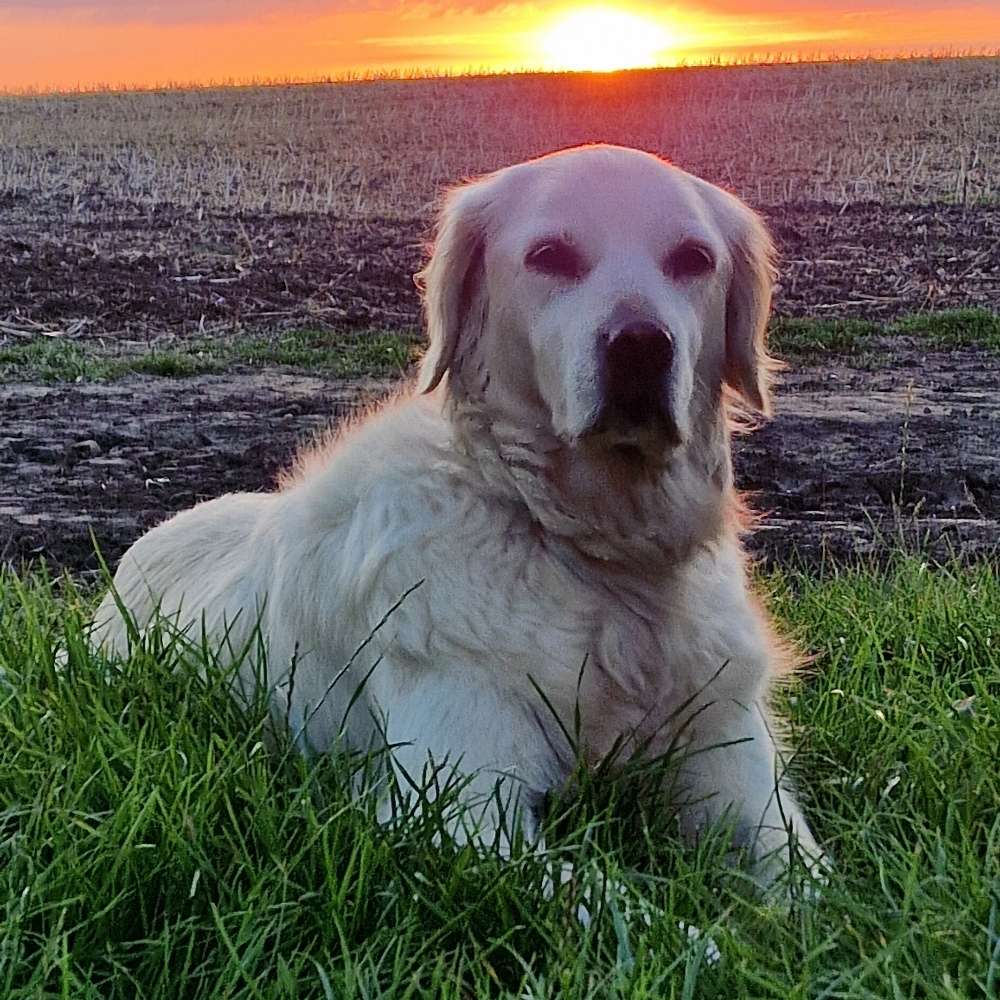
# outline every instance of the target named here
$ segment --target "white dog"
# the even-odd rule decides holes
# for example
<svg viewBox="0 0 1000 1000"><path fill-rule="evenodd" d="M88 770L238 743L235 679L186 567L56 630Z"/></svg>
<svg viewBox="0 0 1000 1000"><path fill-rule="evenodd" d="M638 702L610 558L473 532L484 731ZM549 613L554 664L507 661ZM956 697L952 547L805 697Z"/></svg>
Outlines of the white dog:
<svg viewBox="0 0 1000 1000"><path fill-rule="evenodd" d="M594 763L613 750L653 754L683 746L674 792L688 833L726 815L765 881L782 874L797 844L811 859L821 855L787 785L767 701L770 681L792 664L747 585L738 499L731 480L730 429L735 401L768 413L770 364L763 343L772 290L771 244L761 220L735 197L648 154L618 147L588 145L504 169L449 193L432 258L423 274L430 344L415 388L303 455L275 493L227 495L179 514L145 535L125 554L114 581L118 597L142 631L158 613L201 639L203 631L228 655L263 652L265 661L244 664L244 683L265 669L276 713L311 752L389 744L394 765L419 779L429 764L453 766L466 778L458 836L492 837L509 807L532 837L545 791L564 785L577 760L565 734L580 719L578 752ZM94 635L109 652L126 654L130 636L111 594L99 610Z"/></svg>

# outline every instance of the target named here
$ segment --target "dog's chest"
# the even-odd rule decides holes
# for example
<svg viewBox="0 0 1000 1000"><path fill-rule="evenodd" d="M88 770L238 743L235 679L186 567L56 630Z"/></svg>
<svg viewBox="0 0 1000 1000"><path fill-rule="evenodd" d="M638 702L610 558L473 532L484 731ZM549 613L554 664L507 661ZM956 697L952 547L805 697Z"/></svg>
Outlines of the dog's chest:
<svg viewBox="0 0 1000 1000"><path fill-rule="evenodd" d="M669 681L670 648L667 619L662 604L651 597L637 601L634 594L627 599L610 591L593 603L591 620L593 624L588 653L593 660L594 666L623 698L639 698L660 693Z"/></svg>
<svg viewBox="0 0 1000 1000"><path fill-rule="evenodd" d="M490 682L530 693L535 685L571 719L576 699L589 703L594 714L613 715L618 711L637 718L670 697L674 686L667 596L662 587L617 579L556 552L542 539L526 540L523 533L506 537L492 533L469 539L461 555L437 564L418 595L434 608L448 607L448 614L433 613L428 623L432 643L420 653L434 663L460 663L464 671L482 671Z"/></svg>

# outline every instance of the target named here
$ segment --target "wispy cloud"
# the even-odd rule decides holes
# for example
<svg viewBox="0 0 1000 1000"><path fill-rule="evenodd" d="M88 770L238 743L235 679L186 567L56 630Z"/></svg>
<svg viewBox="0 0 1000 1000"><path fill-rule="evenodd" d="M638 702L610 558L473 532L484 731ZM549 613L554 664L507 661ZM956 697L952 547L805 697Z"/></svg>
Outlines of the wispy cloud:
<svg viewBox="0 0 1000 1000"><path fill-rule="evenodd" d="M401 0L15 0L0 4L0 19L5 11L22 19L70 18L76 21L102 24L193 24L209 22L220 23L251 20L272 15L312 16L341 13L400 13L407 5Z"/></svg>

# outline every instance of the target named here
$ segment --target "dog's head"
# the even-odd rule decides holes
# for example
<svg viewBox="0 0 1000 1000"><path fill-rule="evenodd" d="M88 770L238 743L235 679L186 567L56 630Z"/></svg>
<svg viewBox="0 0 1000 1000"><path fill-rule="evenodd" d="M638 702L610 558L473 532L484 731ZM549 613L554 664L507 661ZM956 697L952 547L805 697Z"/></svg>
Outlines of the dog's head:
<svg viewBox="0 0 1000 1000"><path fill-rule="evenodd" d="M423 273L430 344L419 374L419 390L432 391L448 372L452 392L482 399L488 406L545 421L562 440L665 451L686 443L700 414L718 410L726 385L759 413L770 410L765 332L772 285L771 242L761 219L737 198L646 153L620 147L590 146L560 152L503 170L451 191L444 205L432 258Z"/></svg>

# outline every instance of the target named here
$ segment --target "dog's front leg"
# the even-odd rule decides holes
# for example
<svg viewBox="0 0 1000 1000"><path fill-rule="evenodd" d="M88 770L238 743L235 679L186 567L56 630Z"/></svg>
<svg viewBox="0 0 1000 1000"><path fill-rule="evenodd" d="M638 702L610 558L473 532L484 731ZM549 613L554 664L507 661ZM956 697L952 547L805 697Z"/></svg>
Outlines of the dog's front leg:
<svg viewBox="0 0 1000 1000"><path fill-rule="evenodd" d="M694 735L686 747L677 778L682 827L687 835L695 838L707 825L722 821L733 825L735 844L748 850L753 875L766 887L783 878L796 861L801 863L814 879L821 880L828 864L810 829L789 783L787 761L776 743L771 717L763 706L756 702L746 705L716 703L703 708L693 721Z"/></svg>
<svg viewBox="0 0 1000 1000"><path fill-rule="evenodd" d="M440 817L443 832L460 843L471 843L509 855L518 831L529 841L536 841L545 791L564 780L569 765L558 760L527 705L470 670L437 670L414 677L383 663L373 676L373 704L395 774L395 792L384 799L380 813L387 822L393 815L413 809L423 810L442 799Z"/></svg>

